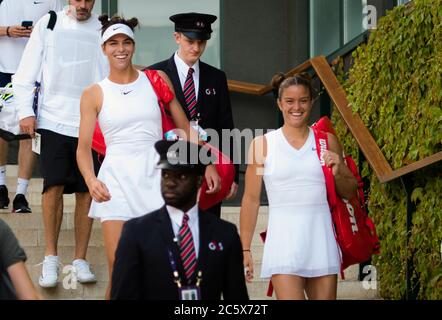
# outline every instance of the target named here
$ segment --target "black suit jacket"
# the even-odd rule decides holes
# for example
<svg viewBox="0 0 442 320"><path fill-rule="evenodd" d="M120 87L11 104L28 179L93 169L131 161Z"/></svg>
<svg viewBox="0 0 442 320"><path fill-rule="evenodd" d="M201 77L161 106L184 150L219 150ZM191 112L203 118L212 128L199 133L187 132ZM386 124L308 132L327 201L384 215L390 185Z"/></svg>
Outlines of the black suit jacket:
<svg viewBox="0 0 442 320"><path fill-rule="evenodd" d="M173 272L169 257L169 250L171 251L178 266L179 275L184 275L183 267L180 260L179 249L174 237L171 220L165 206L160 209L147 215L128 221L124 226L121 238L117 249L112 278L111 299L118 299L179 300L177 285L174 281ZM222 293L224 300L247 300L248 296L244 273L242 248L236 226L220 219L209 213L199 211L200 244L196 270L202 270L201 294L203 300L220 300ZM208 245L212 242L221 243L222 249L211 250Z"/></svg>
<svg viewBox="0 0 442 320"><path fill-rule="evenodd" d="M199 125L204 129L212 129L216 130L220 139L218 148L225 153L229 151L232 158L233 156L233 145L232 141L230 150L222 150L222 129L234 129L234 125L230 99L226 76L224 72L199 60L200 74L198 96L196 108L201 118ZM161 70L166 73L172 82L177 99L181 105L188 119L190 120L190 115L188 111L181 85L176 65L174 59L174 55L169 59L152 65L147 69ZM239 166L235 166L235 181L238 182L239 172L238 173Z"/></svg>

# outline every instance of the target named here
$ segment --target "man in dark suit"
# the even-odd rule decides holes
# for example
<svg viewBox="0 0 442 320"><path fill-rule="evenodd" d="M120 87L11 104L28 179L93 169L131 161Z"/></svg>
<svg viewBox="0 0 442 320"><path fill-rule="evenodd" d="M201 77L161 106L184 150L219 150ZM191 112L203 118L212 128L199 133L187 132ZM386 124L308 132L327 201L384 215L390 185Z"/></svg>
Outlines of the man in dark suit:
<svg viewBox="0 0 442 320"><path fill-rule="evenodd" d="M212 33L211 25L217 18L216 16L197 13L183 13L171 16L170 20L175 23L174 37L179 49L169 59L150 66L149 69L163 70L172 81L176 96L189 120L199 119L199 125L204 129L212 129L217 132L219 139L219 149L225 153L229 152L233 159L233 139L230 139L230 150L222 150L222 129L232 130L234 126L231 105L225 73L220 70L201 61L200 58ZM236 175L229 194L226 199L233 199L236 195L238 189L239 165L235 166ZM207 210L220 217L221 209L221 203Z"/></svg>
<svg viewBox="0 0 442 320"><path fill-rule="evenodd" d="M232 224L206 212L199 211L197 204L197 194L200 187L205 166L199 161L195 165L190 162L192 152L199 152L201 147L184 141L159 141L154 145L160 156L158 167L162 169L161 190L166 205L160 209L144 216L130 220L124 226L116 254L112 279L111 299L188 300L202 299L207 300L220 300L222 295L225 300L247 300L248 296L244 274L242 247L236 227Z"/></svg>

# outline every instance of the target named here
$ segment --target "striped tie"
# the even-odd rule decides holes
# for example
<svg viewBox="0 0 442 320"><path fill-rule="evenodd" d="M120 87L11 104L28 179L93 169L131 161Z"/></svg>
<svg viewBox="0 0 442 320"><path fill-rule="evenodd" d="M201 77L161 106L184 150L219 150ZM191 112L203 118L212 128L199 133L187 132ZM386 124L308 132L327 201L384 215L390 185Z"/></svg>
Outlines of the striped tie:
<svg viewBox="0 0 442 320"><path fill-rule="evenodd" d="M187 280L190 280L194 274L196 269L196 254L193 239L190 228L188 224L189 217L185 212L183 218L181 227L179 231L179 238L181 239L180 244L180 254L181 260L183 264L184 269Z"/></svg>
<svg viewBox="0 0 442 320"><path fill-rule="evenodd" d="M189 113L191 119L195 117L197 112L196 111L196 106L197 102L196 99L195 86L193 78L194 69L193 68L189 68L188 74L185 82L183 91L184 93L185 99Z"/></svg>

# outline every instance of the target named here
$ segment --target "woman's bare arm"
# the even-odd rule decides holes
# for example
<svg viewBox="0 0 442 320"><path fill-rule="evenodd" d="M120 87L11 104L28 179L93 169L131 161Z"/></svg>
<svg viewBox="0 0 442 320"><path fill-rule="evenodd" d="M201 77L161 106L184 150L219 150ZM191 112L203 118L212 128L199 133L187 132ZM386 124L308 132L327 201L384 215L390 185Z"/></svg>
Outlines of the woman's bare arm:
<svg viewBox="0 0 442 320"><path fill-rule="evenodd" d="M90 193L96 202L102 202L110 199L110 194L106 187L102 182L98 181L95 174L91 150L93 136L98 114L101 109L103 98L103 94L101 88L95 84L85 89L81 98L80 105L80 110L81 114L79 136L77 151L77 160L78 166L88 187Z"/></svg>
<svg viewBox="0 0 442 320"><path fill-rule="evenodd" d="M249 163L247 167L245 178L245 187L244 194L242 199L240 215L240 235L242 244L244 249L250 249L251 244L256 225L259 208L264 167L264 161L267 147L266 144L266 140L264 136L261 136L254 139L250 147L248 154Z"/></svg>

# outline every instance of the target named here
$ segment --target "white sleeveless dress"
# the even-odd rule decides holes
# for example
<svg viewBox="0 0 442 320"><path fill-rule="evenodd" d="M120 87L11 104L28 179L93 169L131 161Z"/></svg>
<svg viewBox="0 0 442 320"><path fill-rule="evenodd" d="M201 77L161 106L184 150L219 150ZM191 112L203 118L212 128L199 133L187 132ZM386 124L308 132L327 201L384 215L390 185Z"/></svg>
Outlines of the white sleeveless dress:
<svg viewBox="0 0 442 320"><path fill-rule="evenodd" d="M308 278L334 274L338 274L340 269L340 252L335 237L329 208L326 196L325 178L317 154L313 131L310 129L309 135L303 147L298 150L289 144L281 128L265 135L267 142L267 156L264 165L264 181L269 203L269 217L267 234L264 249L261 273L261 278L268 278L276 274L284 274L295 275Z"/></svg>
<svg viewBox="0 0 442 320"><path fill-rule="evenodd" d="M107 146L106 155L97 178L106 184L111 196L109 201L101 203L92 201L89 217L101 219L101 221L112 220L121 220L126 221L132 218L144 215L160 208L164 203L160 190L160 170L155 168L159 158L154 148L155 142L162 139L161 115L157 97L150 82L144 73L139 72L139 76L137 80L131 83L122 85L114 83L107 78L98 83L103 92L103 104L98 119Z"/></svg>

